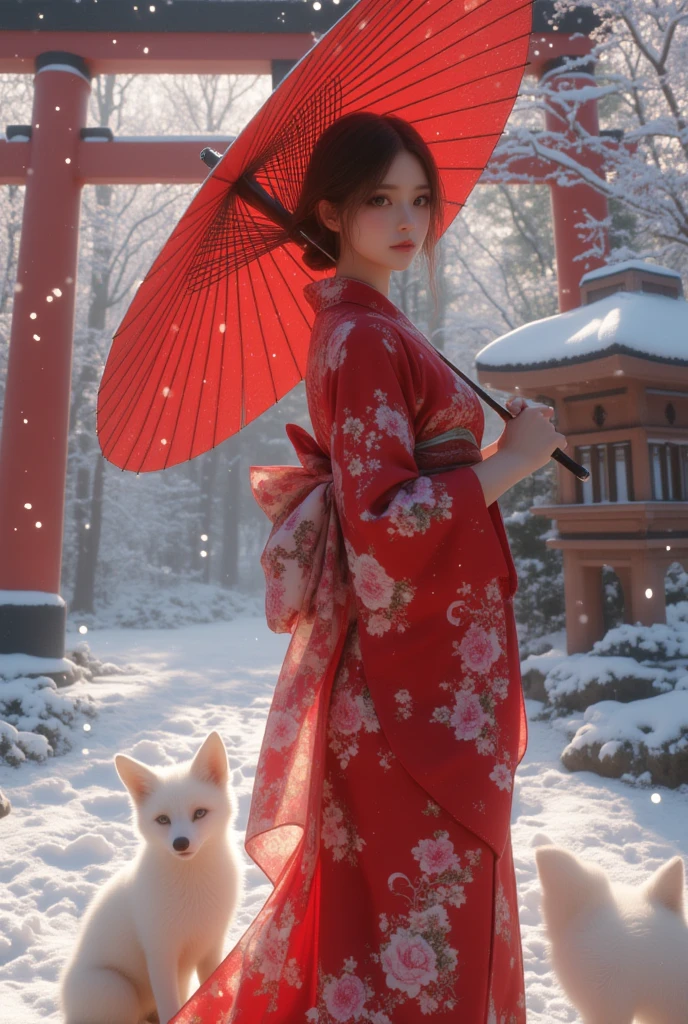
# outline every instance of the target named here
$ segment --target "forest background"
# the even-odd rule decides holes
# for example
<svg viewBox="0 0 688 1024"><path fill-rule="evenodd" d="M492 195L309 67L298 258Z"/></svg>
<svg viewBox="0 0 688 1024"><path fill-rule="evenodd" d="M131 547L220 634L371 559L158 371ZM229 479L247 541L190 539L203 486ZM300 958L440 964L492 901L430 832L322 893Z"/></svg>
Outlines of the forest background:
<svg viewBox="0 0 688 1024"><path fill-rule="evenodd" d="M295 421L310 430L303 382L259 419L206 454L163 472L138 475L122 472L102 458L95 431L97 391L113 335L137 287L195 192L195 186L95 186L83 188L73 365L61 593L68 602L69 626L170 626L228 618L252 605L259 611L263 601L263 576L259 558L271 525L252 498L248 466L297 462L283 425ZM561 159L555 176L560 184L575 184L582 177L607 195L610 215L605 225L586 220L587 257L600 254L601 227L609 232L612 262L633 258L647 259L680 272L688 293L688 0L607 0L591 4L601 23L595 34L596 81L570 93L567 103L572 125L578 104L597 96L601 129L619 131L639 145L633 155L619 148L603 181L571 159ZM558 313L556 271L548 187L529 181L507 185L489 165L461 214L440 241L438 256L439 312L434 316L427 279L418 260L405 272L392 275L390 297L447 356L475 380L474 355L489 342L520 325ZM120 75L94 78L88 125L110 127L116 136L198 135L200 150L217 136L237 135L271 93L270 76ZM557 500L553 461L502 495L500 502L519 577L515 608L523 655L542 651L541 637L564 626L562 554L545 546L553 525L528 509ZM19 185L0 189L0 412L3 404L24 190ZM498 152L517 157L538 152L556 161L556 137L543 129L551 97L549 84L526 76ZM1 75L0 88L4 125L31 123L32 75ZM604 571L606 628L622 622L619 583L611 568ZM688 573L675 562L666 575L667 603L688 597ZM496 438L504 425L486 406L483 446ZM605 142L578 129L582 146L596 148ZM558 13L574 5L557 0Z"/></svg>

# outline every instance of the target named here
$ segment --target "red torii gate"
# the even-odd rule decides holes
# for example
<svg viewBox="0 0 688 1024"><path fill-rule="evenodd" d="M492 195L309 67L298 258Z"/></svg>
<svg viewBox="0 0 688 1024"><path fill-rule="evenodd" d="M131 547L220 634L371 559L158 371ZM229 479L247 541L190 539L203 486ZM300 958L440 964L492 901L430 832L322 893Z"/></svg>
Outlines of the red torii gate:
<svg viewBox="0 0 688 1024"><path fill-rule="evenodd" d="M63 528L81 187L85 184L200 183L208 172L198 157L203 144L197 139L88 142L99 130L86 128L90 83L93 75L124 73L272 74L273 89L312 45L315 35L327 31L353 4L353 0L333 0L335 6L291 0L236 0L232 3L188 0L104 0L88 8L71 3L28 1L0 14L0 72L35 73L32 126L13 126L0 144L0 184L26 184L0 448L0 654L19 653L48 658L64 658L66 605L59 593ZM560 312L579 305L580 261L587 244L573 228L585 208L598 220L607 216L606 198L584 183L565 188L548 179L555 167L537 159L509 163L510 174L533 177L551 186ZM573 73L559 70L567 57L585 57L593 47L586 34L597 23L589 7L574 11L553 30L551 0L536 0L527 75L551 75L553 88L590 85L593 64ZM578 119L591 134L599 134L596 101L581 106ZM548 113L546 127L573 137L564 118ZM603 158L589 154L585 163L600 176L604 175ZM605 261L590 259L585 268L594 269ZM502 161L497 151L489 165L497 168Z"/></svg>

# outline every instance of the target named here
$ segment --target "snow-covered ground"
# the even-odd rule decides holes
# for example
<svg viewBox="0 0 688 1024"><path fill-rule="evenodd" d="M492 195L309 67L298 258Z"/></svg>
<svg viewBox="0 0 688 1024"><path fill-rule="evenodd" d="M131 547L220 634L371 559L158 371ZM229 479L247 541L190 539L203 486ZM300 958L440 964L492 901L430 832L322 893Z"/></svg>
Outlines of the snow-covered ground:
<svg viewBox="0 0 688 1024"><path fill-rule="evenodd" d="M58 1021L56 980L76 934L81 915L98 886L133 855L137 841L130 819L129 803L112 761L115 753L124 752L154 766L191 758L209 731L217 728L227 745L238 812L236 830L242 852L255 768L273 688L290 636L270 633L262 617L246 616L234 620L163 630L90 630L86 638L95 657L131 668L129 674L107 676L75 684L70 691L92 694L101 712L71 752L39 764L29 761L17 769L0 765L0 787L12 800L12 813L0 822L0 1024L38 1024ZM550 841L604 867L615 880L639 884L663 862L688 849L688 793L672 790L645 790L587 773L570 774L558 760L567 740L560 726L531 721L543 705L529 700L529 748L517 774L513 808L513 837L525 963L529 1024L580 1021L560 988L551 967L540 912L540 888L534 860L535 847ZM247 867L245 900L226 938L228 952L261 908L271 889L266 876L243 854ZM72 649L85 637L70 632L66 648ZM563 653L564 635L550 638Z"/></svg>

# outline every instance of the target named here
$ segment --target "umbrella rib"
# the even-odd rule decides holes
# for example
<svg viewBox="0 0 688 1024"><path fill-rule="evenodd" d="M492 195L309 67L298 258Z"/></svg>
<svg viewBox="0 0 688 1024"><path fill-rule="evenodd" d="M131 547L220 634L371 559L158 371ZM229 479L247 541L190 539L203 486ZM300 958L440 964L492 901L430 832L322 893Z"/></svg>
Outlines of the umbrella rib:
<svg viewBox="0 0 688 1024"><path fill-rule="evenodd" d="M503 46L509 46L520 39L530 37L530 31L489 48L473 54L450 65L446 65L428 74L424 73L423 80L425 81L448 70L448 67L454 68L459 67L496 50ZM523 8L531 7L532 0L526 0L525 4L496 17L491 21L485 23L472 32L461 38L461 44L517 13ZM452 40L439 50L433 50L433 57L436 58L446 51L456 47L456 40ZM464 19L459 19L441 29L432 38L434 43L444 33L448 31ZM349 77L360 82L360 69L354 67L350 63L351 71ZM390 59L389 63L375 70L380 74L388 68L394 68L395 61ZM394 81L394 75L380 84L380 88ZM411 69L421 66L423 61L419 60ZM419 26L415 25L406 35L415 30ZM456 88L462 88L466 83L460 83ZM425 20L429 20L433 15L429 15ZM357 94L353 92L354 100Z"/></svg>
<svg viewBox="0 0 688 1024"><path fill-rule="evenodd" d="M124 321L113 338L113 341L127 330L131 329L136 320L148 311L150 304L156 301L161 305L164 301L165 292L152 292L150 297L135 314L130 321ZM135 350L130 349L122 355L121 360L112 367L112 377L117 373L126 357ZM188 269L188 265L193 261L196 252L192 250L187 254L183 268L184 272ZM155 306L146 321L147 325L158 311L159 306ZM179 267L179 275L169 278L169 283L173 284L182 273L182 267ZM165 260L161 267L177 257L177 251ZM146 278L146 285L155 274L151 273ZM172 289L174 298L174 289Z"/></svg>
<svg viewBox="0 0 688 1024"><path fill-rule="evenodd" d="M286 345L300 380L304 380L305 372L302 372L287 333L283 332ZM280 276L285 287L290 290L289 285L282 271L282 269L276 260L273 251L268 254L276 271ZM296 259L288 246L284 246L282 250L292 261L302 273L304 271L304 265ZM309 322L300 303L294 297L297 310L301 315L308 330L312 330L312 323ZM310 279L308 283L312 283L314 279Z"/></svg>
<svg viewBox="0 0 688 1024"><path fill-rule="evenodd" d="M215 197L212 201L204 203L202 209L195 210L191 215L187 212L183 214L178 226L182 224L188 215L189 223L179 230L175 229L168 242L174 240L180 242L184 235L193 230L197 231L197 220L203 220L201 213L208 213L205 223L211 223L216 214L217 208L225 200L226 192L221 196ZM152 280L160 271L164 269L168 262L177 258L179 249L183 248L179 243L174 251L161 262L158 266L154 265L146 276L146 281ZM164 248L159 255L164 251ZM123 324L121 330L125 325Z"/></svg>
<svg viewBox="0 0 688 1024"><path fill-rule="evenodd" d="M285 94L281 98L280 102L273 102L266 113L264 124L259 125L263 132L259 145L254 150L254 155L249 163L255 162L258 158L258 154L262 152L266 146L277 148L277 140L275 136L274 126L276 122L283 122L284 118L283 112L296 88L296 81L289 82L289 75L285 83ZM309 61L298 81L298 89L300 93L309 90L317 74L319 64L323 63L323 59L319 54L320 60L316 58ZM303 103L297 110L292 112L291 117L303 111ZM263 137L267 138L268 142L263 142ZM255 141L258 142L258 133Z"/></svg>
<svg viewBox="0 0 688 1024"><path fill-rule="evenodd" d="M240 370L241 402L239 432L246 424L245 362L245 355L243 341L240 292L239 287L239 271L234 273L236 292L236 301L238 332L238 339L240 359ZM237 233L240 240L239 245L243 248L244 243L242 231ZM249 271L248 276L250 282L251 280L251 275Z"/></svg>
<svg viewBox="0 0 688 1024"><path fill-rule="evenodd" d="M177 415L174 423L166 457L163 465L163 469L167 467L183 404L184 393L189 380L187 375L177 407ZM190 332L187 333L179 349L179 353L170 384L170 390L174 386L175 379L189 340ZM155 433L159 426L165 406L161 404L161 409L154 430L149 433L149 440L141 464L142 466L148 456ZM190 294L195 296L196 301L191 321L193 323L202 292L198 291ZM136 439L136 445L149 418L146 414ZM164 371L160 373L155 389L156 394L160 385Z"/></svg>
<svg viewBox="0 0 688 1024"><path fill-rule="evenodd" d="M518 95L518 91L503 95L494 100L486 101L468 106L438 113L433 113L426 116L412 119L414 124L433 119L435 120L466 111L472 111L491 104L512 100ZM488 75L484 75L465 83L462 83L462 87L480 83L490 78L498 76L504 76L524 67L528 64L517 64ZM388 113L397 110L408 110L411 106L416 106L417 102L389 109ZM430 101L445 94L442 91L425 98L422 102ZM381 99L386 99L397 94L392 92Z"/></svg>
<svg viewBox="0 0 688 1024"><path fill-rule="evenodd" d="M265 119L261 124L254 140L253 157L247 159L246 164L254 163L258 154L264 147L260 131L271 140L271 145L275 144L272 129L275 121L283 118L283 110L289 106L289 100L297 88L302 93L310 88L316 77L322 79L326 70L331 66L334 55L329 52L335 48L332 45L324 56L314 49L312 59L307 60L302 75L289 81L291 76L287 76L279 102L275 101L267 107ZM385 12L388 16L375 26L379 29L384 29L389 21L394 19L395 15L389 8ZM332 41L350 28L346 25L340 28L332 37ZM352 57L356 55L357 47L350 47ZM370 49L373 44L368 37L366 49ZM426 0L420 0L421 6Z"/></svg>
<svg viewBox="0 0 688 1024"><path fill-rule="evenodd" d="M196 411L196 415L189 450L189 459L191 459L197 430L201 407L203 400L207 369L213 342L213 335L216 317L218 302L218 287L214 287L213 311L210 323L209 332L209 337L206 347L205 360L198 401ZM193 362L193 356L187 373L187 380L185 383L184 392L188 382L188 378ZM200 322L196 334L196 341L194 345L194 352L198 341L200 330ZM179 403L181 409L183 402Z"/></svg>
<svg viewBox="0 0 688 1024"><path fill-rule="evenodd" d="M351 44L346 49L353 78L368 68L368 62L361 67L360 61L365 60L378 48L376 41L384 31L385 39L400 26L402 22L410 20L415 12L408 11L409 3L405 5L402 18L402 10L393 11L391 2L384 13L389 16L374 23L375 31L359 37L361 41L358 46ZM314 75L318 71L321 81L334 63L336 68L338 58L335 45L330 45L324 55L320 54L320 60L312 59L307 70ZM348 23L341 27L336 35L341 36L347 32L351 33L351 27ZM415 6L416 9L425 5L426 0L420 0ZM440 9L455 1L448 0ZM394 42L402 43L405 36ZM416 23L421 26L427 18ZM303 89L303 84L299 81L299 86Z"/></svg>
<svg viewBox="0 0 688 1024"><path fill-rule="evenodd" d="M520 63L488 74L479 75L475 78L457 85L456 89L462 89L474 84L483 82L494 77L501 76L528 65ZM519 39L529 37L531 33L524 33L523 35L477 54L458 62L450 66L453 68L468 64L473 60L484 56L495 51L504 46L511 46ZM420 100L401 105L395 109L407 109L419 103L425 103L437 97L446 95L446 90L441 90L436 93L425 96ZM403 93L404 89L393 89L385 95L376 94L374 98L376 103L381 103L393 96ZM424 75L424 81L428 81L437 75L443 73L447 70L446 66L435 71ZM384 82L379 83L379 90L387 85L394 85L395 80L392 76ZM349 103L356 102L357 93L352 93L349 99ZM358 94L364 96L369 103L372 98L360 90ZM443 116L456 112L463 108L457 108L457 111L447 111ZM512 97L500 97L504 99Z"/></svg>
<svg viewBox="0 0 688 1024"><path fill-rule="evenodd" d="M303 264L298 262L288 247L284 246L283 251L289 256L299 269L303 272L304 268ZM283 282L288 289L289 286L280 267L276 262L273 256L273 261L278 272L282 278ZM305 323L310 329L312 325L303 314L303 310L299 304L297 304L297 308L302 315ZM297 370L298 368L298 362L292 351L292 359L293 357ZM314 280L320 280L318 279L310 279L309 284ZM290 348L291 353L291 345Z"/></svg>
<svg viewBox="0 0 688 1024"><path fill-rule="evenodd" d="M240 370L241 384L241 402L239 431L245 426L245 371L243 346L241 343L241 335L239 335ZM236 301L237 315L237 322L241 324L241 310L239 288L238 274L235 274Z"/></svg>
<svg viewBox="0 0 688 1024"><path fill-rule="evenodd" d="M137 340L137 345L130 348L126 355L133 355L133 360L129 370L133 371L130 375L136 378L142 362L145 362L147 356L151 356L151 349L147 350L144 344L144 339L140 336ZM137 400L141 385L133 394L128 395L129 401L124 407L123 412L127 412L132 404ZM122 406L121 399L106 418L101 411L103 417L102 421L103 425L107 425L110 419ZM113 384L113 377L109 377L107 384L111 392L110 397L116 397L116 389ZM167 310L173 305L176 296L172 291L171 298L168 292L168 299ZM122 418L118 419L111 431L116 430ZM153 355L153 364L157 356L157 350ZM161 340L157 349L163 344ZM130 376L129 372L125 376Z"/></svg>
<svg viewBox="0 0 688 1024"><path fill-rule="evenodd" d="M146 358L151 354L151 350L146 351L141 339L139 339L139 347L137 353L138 359L132 364L133 374L138 380L138 386L131 389L128 403L124 406L120 419L115 426L113 434L123 417L138 400L141 393L145 388L150 379L151 374L155 366L158 354L163 344L163 340L161 337L147 373L145 368ZM167 365L174 350L174 345L169 350L162 369L155 392L159 386L160 379L167 369ZM132 450L138 442L141 432L141 427L133 445L127 454L126 461L131 457ZM116 446L126 425L126 420L113 443ZM185 297L187 306L193 293L188 293ZM186 313L185 308L181 318L183 322ZM167 308L171 305L175 297L173 292L172 299ZM152 324L150 330L155 330L155 324ZM180 310L184 308L185 304L183 300ZM170 284L174 283L175 278L171 278ZM170 384L170 388L174 381L174 377Z"/></svg>
<svg viewBox="0 0 688 1024"><path fill-rule="evenodd" d="M286 331L282 330L284 341L292 361L294 368L300 379L304 379ZM286 288L290 289L275 258L273 250L267 254L276 272L281 276ZM275 301L268 286L268 291L270 295L278 322L281 326L281 321ZM294 300L298 310L303 314L301 307L294 295ZM310 329L312 325L309 324L305 317L304 318L307 327ZM261 265L261 270L265 280L265 274ZM303 270L303 265L299 265L299 269ZM272 368L269 369L272 377ZM287 252L286 247L283 251Z"/></svg>
<svg viewBox="0 0 688 1024"><path fill-rule="evenodd" d="M251 274L249 272L248 278L254 303L256 318L259 327L261 340L274 397L273 404L279 400L277 390L272 372L271 363L268 354L260 310L255 291L254 282ZM258 259L258 266L261 267L261 261ZM242 239L242 249L244 248L243 237ZM268 294L271 292L268 287Z"/></svg>
<svg viewBox="0 0 688 1024"><path fill-rule="evenodd" d="M222 392L222 378L224 370L225 358L225 350L227 338L227 324L229 320L228 310L229 280L229 275L223 278L221 282L224 293L224 325L225 329L222 333L222 337L220 359L220 372L218 385L216 391L215 415L213 427L213 448L217 445L218 422ZM237 216L240 204L236 202L234 209Z"/></svg>
<svg viewBox="0 0 688 1024"><path fill-rule="evenodd" d="M467 136L461 136L453 138L447 138L443 137L435 142L429 144L431 147L436 146L440 146L451 142L460 143L482 139L497 138L501 137L501 132L491 132ZM456 165L448 170L473 170L478 168L471 168L460 165ZM502 102L501 100L494 102ZM485 168L480 167L481 170Z"/></svg>
<svg viewBox="0 0 688 1024"><path fill-rule="evenodd" d="M289 94L293 93L297 85L300 92L309 91L317 78L322 80L331 67L334 60L334 54L330 52L335 48L331 47L324 56L315 52L314 58L307 63L303 73L299 78L297 84L296 80L292 82ZM275 119L280 117L289 97L285 96L282 103L273 103L272 113ZM386 21L393 20L394 15L390 12L388 18L382 21L380 28L384 28ZM266 117L265 130L271 129L272 123ZM357 47L352 47L352 57L356 55ZM300 107L295 113L301 112L304 107ZM368 49L370 44L368 40Z"/></svg>
<svg viewBox="0 0 688 1024"><path fill-rule="evenodd" d="M116 334L115 338L131 327L142 314L148 312L146 323L149 329L149 337L155 331L160 320L165 318L179 292L178 283L183 280L195 258L197 249L189 251L173 276L168 279L165 291L152 293L150 297L128 324L124 325ZM123 368L125 377L130 371L139 369L141 360L145 355L144 342L148 337L145 333L142 338L138 338L138 345L126 351L113 369L111 377L115 377ZM128 365L123 366L129 356L132 357ZM148 308L155 303L152 309Z"/></svg>
<svg viewBox="0 0 688 1024"><path fill-rule="evenodd" d="M166 303L163 309L163 317L158 316L155 321L151 318L147 323L149 334L142 333L136 340L136 345L132 345L115 369L108 381L108 386L113 389L117 383L115 377L127 357L132 357L124 374L124 378L132 375L137 377L148 356L153 355L153 364L157 358L158 352L163 343L160 339L157 350L153 352L146 344L153 333L159 320L164 318L173 306L175 301L178 297L178 292L172 287L176 278L170 278L170 287L159 300Z"/></svg>
<svg viewBox="0 0 688 1024"><path fill-rule="evenodd" d="M220 377L217 392L217 401L215 413L215 420L213 432L213 440L216 445L217 442L217 427L220 404L220 398L223 393L223 378L225 371L225 353L228 341L227 334L227 327L229 320L229 312L228 308L229 294L229 283L232 273L224 277L223 282L225 297L224 303L225 329L222 336L222 345L220 369ZM239 200L234 207L234 212L238 220L241 205ZM238 269L233 272L235 277L238 276Z"/></svg>
<svg viewBox="0 0 688 1024"><path fill-rule="evenodd" d="M375 41L377 37L376 33L371 32L366 39L367 44L362 51L360 47L353 46L349 47L349 57L348 66L350 71L342 76L342 83L349 81L361 81L370 62L362 67L355 58L367 56L366 51L375 53L377 49ZM413 26L393 42L394 47L401 44L409 35L438 14L446 7L451 5L456 0L447 0L440 8L434 9L424 17L416 20L412 20L412 15L405 7L403 13L403 22L407 24L411 22ZM485 29L524 8L530 7L533 0L528 0L519 7L495 18L493 22L480 25L476 30L461 38L462 43ZM471 17L472 10L441 28L433 38L433 43L444 33L452 29L466 18ZM321 62L313 61L313 65L322 64L323 68L318 68L321 72L327 69L328 65L335 61L335 47L329 47L327 53ZM389 63L376 70L380 73L390 67L394 67L393 59ZM393 75L385 81L380 83L380 88L392 83L395 79ZM347 105L350 106L356 99L356 92L348 96ZM474 54L464 62L467 62L490 51L483 51L483 54ZM456 45L456 39L442 49L440 53L449 48ZM437 72L433 72L429 77L447 70L447 65ZM401 26L402 18L402 12L398 11L398 20ZM450 67L457 67L465 61L458 61ZM424 6L424 0L416 6ZM485 10L484 4L481 8L481 14ZM358 95L366 95L359 90ZM421 60L414 67L420 66Z"/></svg>

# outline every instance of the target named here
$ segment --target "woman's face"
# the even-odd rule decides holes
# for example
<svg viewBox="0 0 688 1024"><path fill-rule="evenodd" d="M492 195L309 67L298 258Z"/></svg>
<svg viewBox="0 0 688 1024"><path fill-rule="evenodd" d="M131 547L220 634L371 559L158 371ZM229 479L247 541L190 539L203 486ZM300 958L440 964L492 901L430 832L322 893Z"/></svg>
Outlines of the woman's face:
<svg viewBox="0 0 688 1024"><path fill-rule="evenodd" d="M343 243L336 271L341 274L351 273L355 276L383 274L390 271L400 271L407 268L421 248L429 228L431 190L423 164L415 155L404 150L396 155L381 186L356 211L351 227L351 249ZM319 213L329 228L339 231L339 221L329 204L322 199ZM394 249L395 244L410 240L415 244L412 249Z"/></svg>

